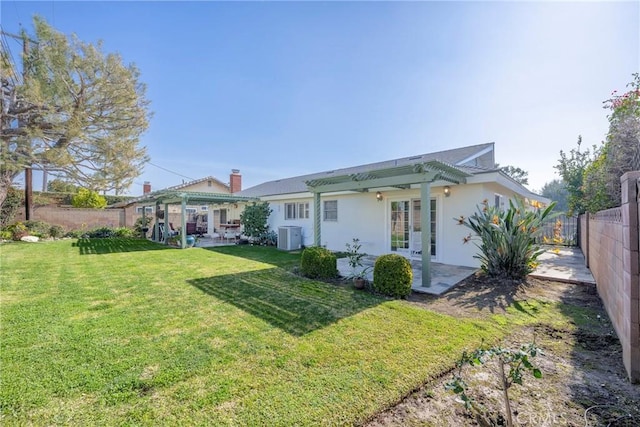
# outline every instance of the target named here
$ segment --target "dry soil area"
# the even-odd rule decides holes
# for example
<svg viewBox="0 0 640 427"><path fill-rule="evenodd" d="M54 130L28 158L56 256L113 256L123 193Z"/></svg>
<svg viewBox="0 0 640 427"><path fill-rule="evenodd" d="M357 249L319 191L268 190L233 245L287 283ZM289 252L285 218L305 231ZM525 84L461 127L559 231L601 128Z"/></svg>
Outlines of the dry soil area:
<svg viewBox="0 0 640 427"><path fill-rule="evenodd" d="M526 373L522 386L515 385L509 389L514 425L530 426L640 426L640 385L629 384L622 361L622 349L594 286L569 284L531 279L522 284L504 283L498 286L480 276L470 278L461 285L442 296L412 295L411 302L429 309L459 317L485 317L503 313L509 305L517 307L528 301L547 303L559 302L561 311L570 319L541 319L532 325L515 327L515 332L502 343L502 347L517 348L534 340L544 353L532 359L543 373L543 379L535 379ZM483 407L484 419L468 412L454 394L445 390L444 386L451 378L451 373L426 384L394 407L381 414L366 424L370 427L391 426L455 426L506 425L504 418L504 402L499 384L497 366L490 364L479 367L464 367L463 374L469 385L470 395Z"/></svg>

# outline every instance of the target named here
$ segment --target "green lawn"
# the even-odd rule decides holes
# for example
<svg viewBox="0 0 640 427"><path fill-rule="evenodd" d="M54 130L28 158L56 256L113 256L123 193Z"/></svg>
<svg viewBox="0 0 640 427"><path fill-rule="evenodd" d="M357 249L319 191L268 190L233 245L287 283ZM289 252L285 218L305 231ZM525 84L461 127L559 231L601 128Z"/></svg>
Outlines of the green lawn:
<svg viewBox="0 0 640 427"><path fill-rule="evenodd" d="M509 331L504 318L476 320L449 317L419 308L403 301L392 301L353 289L303 279L288 272L299 262L299 254L282 253L273 249L242 246L214 249L168 249L148 242L132 240L84 240L34 244L14 243L0 246L1 295L0 404L3 425L45 424L108 425L341 425L362 422L396 402L426 380L451 368L463 349L477 346L483 338L494 342ZM513 319L535 322L535 315L514 310Z"/></svg>

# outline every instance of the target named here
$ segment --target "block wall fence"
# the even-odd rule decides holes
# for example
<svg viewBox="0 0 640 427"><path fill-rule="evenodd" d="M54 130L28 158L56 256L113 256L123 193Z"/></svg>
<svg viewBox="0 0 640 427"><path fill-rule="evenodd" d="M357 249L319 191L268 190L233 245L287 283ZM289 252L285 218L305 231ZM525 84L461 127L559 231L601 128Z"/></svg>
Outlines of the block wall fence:
<svg viewBox="0 0 640 427"><path fill-rule="evenodd" d="M620 207L580 216L580 246L587 264L596 280L598 293L614 326L623 348L623 362L631 382L640 382L640 258L639 249L640 231L639 204L640 170L624 174L621 178L622 199Z"/></svg>
<svg viewBox="0 0 640 427"><path fill-rule="evenodd" d="M33 206L31 219L36 220L44 221L51 224L60 225L67 231L72 230L89 229L106 226L113 227L133 227L136 218L140 216L135 214L135 209L126 209L122 208L116 209L88 209L59 206L43 205L45 206ZM25 216L24 209L20 209L15 218L15 221L25 221Z"/></svg>

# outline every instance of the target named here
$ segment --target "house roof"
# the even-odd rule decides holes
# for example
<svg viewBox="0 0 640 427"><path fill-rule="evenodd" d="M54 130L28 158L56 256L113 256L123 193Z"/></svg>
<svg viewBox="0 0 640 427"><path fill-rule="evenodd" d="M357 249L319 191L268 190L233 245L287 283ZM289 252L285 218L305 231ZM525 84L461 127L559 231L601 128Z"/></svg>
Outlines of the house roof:
<svg viewBox="0 0 640 427"><path fill-rule="evenodd" d="M172 186L150 193L148 194L158 194L164 192L168 192L181 190L200 183L208 181L214 181L218 183L222 186L230 190L230 186L224 183L218 179L212 176L208 176L203 178L202 178ZM110 205L109 208L119 208L129 206L140 202L146 199L148 195L145 194L128 200Z"/></svg>
<svg viewBox="0 0 640 427"><path fill-rule="evenodd" d="M186 188L206 181L214 181L218 183L226 188L230 188L229 184L224 183L218 179L212 176L208 176L203 178L180 184L174 186L168 187L161 191L168 190L178 190Z"/></svg>
<svg viewBox="0 0 640 427"><path fill-rule="evenodd" d="M234 194L185 191L179 191L180 190L162 190L150 193L141 197L138 203L143 204L173 204L182 202L199 204L200 203L231 203L257 201L257 198L239 196Z"/></svg>
<svg viewBox="0 0 640 427"><path fill-rule="evenodd" d="M355 175L382 169L386 169L436 161L454 166L459 170L472 175L480 172L484 172L495 169L474 165L473 160L488 153L493 154L494 143L487 143L437 152L395 159L362 165L327 171L265 182L237 193L241 196L258 197L265 196L309 192L307 182L312 182L336 176Z"/></svg>

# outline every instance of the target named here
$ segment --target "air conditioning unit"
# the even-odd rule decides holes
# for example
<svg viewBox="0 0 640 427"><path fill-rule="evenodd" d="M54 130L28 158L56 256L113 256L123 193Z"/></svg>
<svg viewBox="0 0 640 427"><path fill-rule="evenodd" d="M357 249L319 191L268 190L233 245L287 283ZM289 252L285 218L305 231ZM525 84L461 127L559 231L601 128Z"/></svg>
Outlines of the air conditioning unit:
<svg viewBox="0 0 640 427"><path fill-rule="evenodd" d="M297 226L283 226L278 228L278 241L277 243L278 249L288 251L296 250L301 248L302 240L302 231L301 227Z"/></svg>

